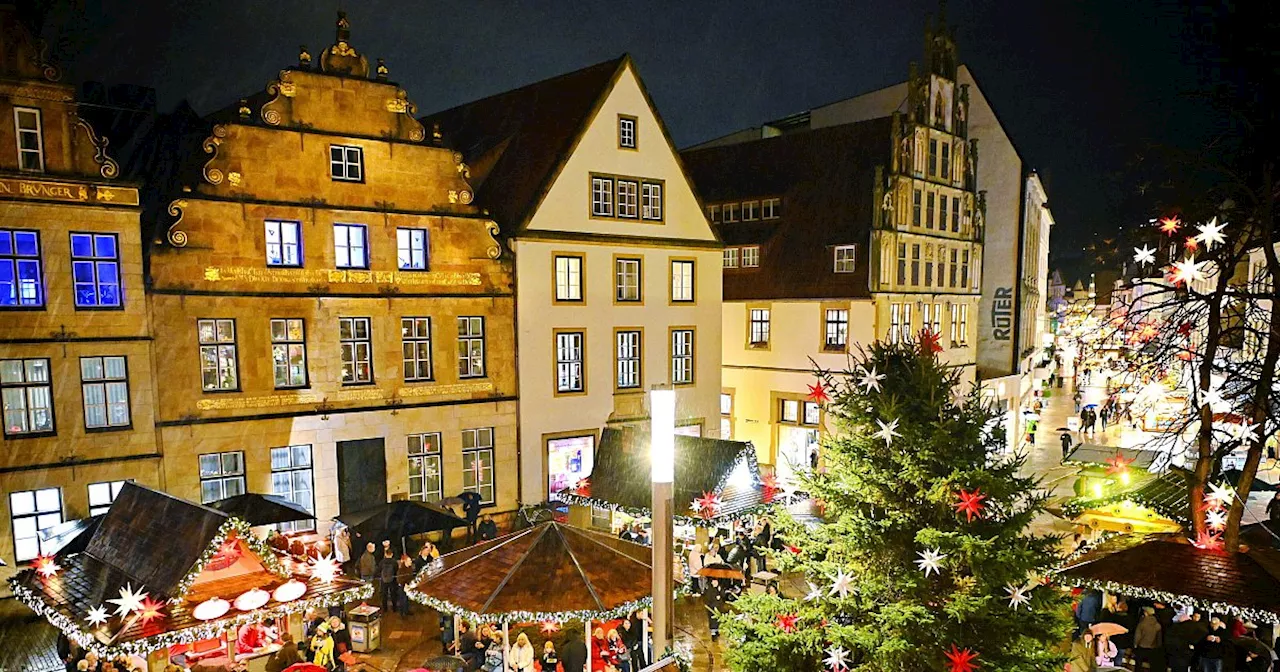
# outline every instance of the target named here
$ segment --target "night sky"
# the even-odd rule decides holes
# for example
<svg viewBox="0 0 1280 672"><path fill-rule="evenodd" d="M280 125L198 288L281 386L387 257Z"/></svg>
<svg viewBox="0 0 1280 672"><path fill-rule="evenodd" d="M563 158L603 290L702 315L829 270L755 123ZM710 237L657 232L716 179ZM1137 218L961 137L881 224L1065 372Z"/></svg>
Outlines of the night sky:
<svg viewBox="0 0 1280 672"><path fill-rule="evenodd" d="M521 2L346 0L354 46L371 60L381 56L422 113L442 109L631 52L678 146L682 147L781 116L902 81L910 60L922 60L923 26L938 4L928 0L856 1L815 0L646 2L543 0ZM1144 0L1000 1L952 0L947 9L949 23L956 27L961 60L971 67L1024 160L1046 180L1056 224L1052 240L1056 263L1069 265L1090 240L1143 220L1127 205L1134 187L1126 178L1126 166L1151 143L1192 148L1205 140L1214 117L1207 105L1188 95L1205 85L1205 76L1193 63L1200 48L1181 5ZM280 68L295 64L299 44L316 52L332 43L336 0L106 0L57 6L45 20L44 34L68 80L139 84L156 88L161 112L186 99L202 114L262 89Z"/></svg>

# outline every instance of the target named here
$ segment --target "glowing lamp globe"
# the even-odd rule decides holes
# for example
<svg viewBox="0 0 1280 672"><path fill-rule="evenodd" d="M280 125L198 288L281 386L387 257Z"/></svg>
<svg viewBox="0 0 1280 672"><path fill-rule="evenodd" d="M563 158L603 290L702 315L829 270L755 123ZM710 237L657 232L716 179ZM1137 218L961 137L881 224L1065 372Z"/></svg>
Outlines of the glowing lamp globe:
<svg viewBox="0 0 1280 672"><path fill-rule="evenodd" d="M234 605L237 610L248 612L260 608L269 601L271 595L264 590L258 588L254 588L242 594L235 599Z"/></svg>
<svg viewBox="0 0 1280 672"><path fill-rule="evenodd" d="M276 588L272 594L273 599L280 603L289 602L295 600L302 596L306 591L306 585L300 581L293 579Z"/></svg>
<svg viewBox="0 0 1280 672"><path fill-rule="evenodd" d="M672 483L674 479L674 463L676 398L675 391L670 389L655 389L650 392L650 403L651 429L650 433L651 449L651 471L652 481L656 483Z"/></svg>
<svg viewBox="0 0 1280 672"><path fill-rule="evenodd" d="M213 597L196 606L192 613L195 618L202 621L206 621L216 619L226 614L229 610L231 606L229 602L218 597Z"/></svg>

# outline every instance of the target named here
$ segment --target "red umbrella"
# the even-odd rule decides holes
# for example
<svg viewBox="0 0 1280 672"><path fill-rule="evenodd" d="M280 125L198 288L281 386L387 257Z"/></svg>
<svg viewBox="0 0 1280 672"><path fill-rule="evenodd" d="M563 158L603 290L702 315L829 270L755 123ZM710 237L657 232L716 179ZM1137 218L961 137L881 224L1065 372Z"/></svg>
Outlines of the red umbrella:
<svg viewBox="0 0 1280 672"><path fill-rule="evenodd" d="M296 663L284 669L284 672L328 672L328 670L322 666L304 662Z"/></svg>

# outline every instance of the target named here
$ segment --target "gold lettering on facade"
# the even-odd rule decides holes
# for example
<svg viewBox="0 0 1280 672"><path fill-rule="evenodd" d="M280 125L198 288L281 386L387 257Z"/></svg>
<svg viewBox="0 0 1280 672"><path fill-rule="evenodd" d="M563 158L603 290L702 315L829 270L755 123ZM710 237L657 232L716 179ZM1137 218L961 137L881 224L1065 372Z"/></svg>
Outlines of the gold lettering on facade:
<svg viewBox="0 0 1280 672"><path fill-rule="evenodd" d="M254 397L203 399L197 401L196 406L197 410L234 410L288 406L303 404L313 404L323 401L323 396L318 393L295 393L289 394Z"/></svg>
<svg viewBox="0 0 1280 672"><path fill-rule="evenodd" d="M29 180L0 178L0 196L55 201L85 203L83 202L114 203L133 205L138 203L137 189L96 186L91 189L86 185L38 180Z"/></svg>
<svg viewBox="0 0 1280 672"><path fill-rule="evenodd" d="M264 396L237 398L223 397L197 400L196 409L201 411L220 410L238 410L272 408L314 404L319 404L325 400L325 396L316 392L307 392ZM397 389L394 396L402 398L442 397L494 392L493 382L478 382L420 386ZM376 388L344 389L330 396L330 401L341 402L380 401L387 398L384 390Z"/></svg>
<svg viewBox="0 0 1280 672"><path fill-rule="evenodd" d="M396 393L400 397L442 396L492 392L494 388L492 382L482 382L424 386L398 389Z"/></svg>
<svg viewBox="0 0 1280 672"><path fill-rule="evenodd" d="M422 286L478 286L482 284L481 274L472 272L434 271L415 273L403 273L396 271L370 271L236 267L205 267L204 279L208 281L238 281L313 285L323 283L415 285Z"/></svg>

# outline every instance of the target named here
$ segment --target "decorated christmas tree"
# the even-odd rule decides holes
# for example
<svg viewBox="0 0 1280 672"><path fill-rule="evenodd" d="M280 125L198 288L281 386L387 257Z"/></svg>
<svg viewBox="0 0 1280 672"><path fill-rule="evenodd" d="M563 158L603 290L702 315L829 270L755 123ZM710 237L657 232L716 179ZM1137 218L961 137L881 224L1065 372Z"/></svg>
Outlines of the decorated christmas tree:
<svg viewBox="0 0 1280 672"><path fill-rule="evenodd" d="M724 620L729 665L735 670L853 670L902 672L950 670L1051 671L1063 668L1058 646L1067 639L1070 622L1067 598L1059 588L1045 584L1041 576L1058 561L1058 538L1031 534L1028 525L1042 512L1046 496L1037 479L1019 475L1025 457L1006 453L998 414L982 401L978 392L960 393L958 372L937 360L937 336L923 332L917 342L894 345L877 343L855 361L852 372L822 373L811 395L838 419L838 434L824 445L824 469L804 479L804 487L823 505L826 524L808 528L784 516L778 527L788 546L775 556L783 571L802 573L810 588L804 596L744 595L733 604L737 614Z"/></svg>

